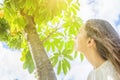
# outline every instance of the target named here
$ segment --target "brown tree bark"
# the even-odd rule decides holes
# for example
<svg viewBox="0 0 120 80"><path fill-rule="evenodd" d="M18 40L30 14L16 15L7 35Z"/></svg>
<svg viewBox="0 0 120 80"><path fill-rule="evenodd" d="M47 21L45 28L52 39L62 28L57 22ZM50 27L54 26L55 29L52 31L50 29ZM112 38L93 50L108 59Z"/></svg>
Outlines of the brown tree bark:
<svg viewBox="0 0 120 80"><path fill-rule="evenodd" d="M34 62L35 67L37 75L37 80L57 80L57 79L54 72L52 65L49 59L42 43L39 38L39 35L37 34L35 26L34 21L31 16L27 16L26 21L27 19L27 24L25 28L24 29L25 35L28 42L28 43L32 57L32 58Z"/></svg>

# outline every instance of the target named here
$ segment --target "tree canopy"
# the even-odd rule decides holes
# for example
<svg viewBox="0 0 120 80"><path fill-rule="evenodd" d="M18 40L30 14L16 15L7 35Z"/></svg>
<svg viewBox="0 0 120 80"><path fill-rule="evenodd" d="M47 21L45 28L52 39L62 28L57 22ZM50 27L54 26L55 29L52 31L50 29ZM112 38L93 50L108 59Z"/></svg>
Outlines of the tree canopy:
<svg viewBox="0 0 120 80"><path fill-rule="evenodd" d="M77 57L77 52L74 51L74 38L76 34L77 34L79 29L82 24L82 21L80 17L79 18L77 12L79 11L80 5L79 1L77 0L5 0L4 3L2 10L4 10L4 18L1 18L0 21L0 40L6 42L6 43L10 48L17 49L21 51L22 55L20 60L24 62L23 64L23 68L28 70L31 74L33 72L35 67L34 66L33 62L27 42L25 38L25 35L23 29L24 29L26 24L28 23L24 15L28 15L32 17L34 20L36 29L40 39L41 42L42 40L45 49L48 54L53 65L53 66L57 66L57 74L60 74L60 72L64 72L65 75L70 68L70 61ZM80 55L81 59L83 59L83 57L84 56ZM74 54L74 58L73 56Z"/></svg>

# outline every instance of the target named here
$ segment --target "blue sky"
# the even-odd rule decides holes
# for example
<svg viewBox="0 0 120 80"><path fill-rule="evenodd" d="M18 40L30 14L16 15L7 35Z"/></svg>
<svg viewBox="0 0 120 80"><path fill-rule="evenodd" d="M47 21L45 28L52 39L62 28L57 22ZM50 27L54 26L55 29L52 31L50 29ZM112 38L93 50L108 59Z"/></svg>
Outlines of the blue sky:
<svg viewBox="0 0 120 80"><path fill-rule="evenodd" d="M92 18L97 18L104 19L110 22L119 34L120 36L120 0L80 0L81 6L80 5L80 10L78 14L78 16L80 16L83 20L84 22L89 19ZM14 79L18 78L18 80L35 80L34 78L34 74L30 74L26 71L28 70L23 70L22 66L22 62L20 62L20 57L21 55L19 51L15 51L5 48L3 44L1 42L0 44L0 53L1 51L0 56L0 80L16 80ZM64 75L62 74L58 76L57 75L58 79L59 80L86 80L86 78L89 72L92 68L92 67L88 62L86 59L82 62L81 63L79 59L77 59L72 62L71 61L72 66L71 69L66 76L62 76ZM0 0L1 3L3 1L1 0Z"/></svg>
<svg viewBox="0 0 120 80"><path fill-rule="evenodd" d="M20 52L15 50L11 50L5 47L4 47L3 43L0 43L0 80L17 80L15 79L22 80L34 80L34 75L33 74L29 74L27 70L23 70L22 65L23 64L20 60L21 53Z"/></svg>

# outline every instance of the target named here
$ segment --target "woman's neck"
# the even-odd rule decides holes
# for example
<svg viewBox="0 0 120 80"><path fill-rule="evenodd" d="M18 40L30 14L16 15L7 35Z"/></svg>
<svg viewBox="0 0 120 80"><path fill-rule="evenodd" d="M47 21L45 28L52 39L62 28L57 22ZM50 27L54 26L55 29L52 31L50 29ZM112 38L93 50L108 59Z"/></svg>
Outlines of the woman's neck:
<svg viewBox="0 0 120 80"><path fill-rule="evenodd" d="M88 51L90 52L85 55L89 62L92 64L94 68L97 68L102 65L105 61L99 54L100 53L98 53L94 51Z"/></svg>

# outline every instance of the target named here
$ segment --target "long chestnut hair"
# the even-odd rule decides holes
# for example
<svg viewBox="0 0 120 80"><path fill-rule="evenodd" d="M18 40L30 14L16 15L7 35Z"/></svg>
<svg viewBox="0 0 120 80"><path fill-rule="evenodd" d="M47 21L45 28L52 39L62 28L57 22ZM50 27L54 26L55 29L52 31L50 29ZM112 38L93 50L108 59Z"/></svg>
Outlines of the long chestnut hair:
<svg viewBox="0 0 120 80"><path fill-rule="evenodd" d="M111 61L115 68L119 74L120 77L120 36L112 26L110 23L104 20L98 19L91 19L87 21L85 25L85 31L87 32L87 36L90 37L95 40L97 50L99 54L103 59Z"/></svg>

